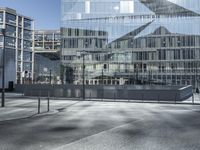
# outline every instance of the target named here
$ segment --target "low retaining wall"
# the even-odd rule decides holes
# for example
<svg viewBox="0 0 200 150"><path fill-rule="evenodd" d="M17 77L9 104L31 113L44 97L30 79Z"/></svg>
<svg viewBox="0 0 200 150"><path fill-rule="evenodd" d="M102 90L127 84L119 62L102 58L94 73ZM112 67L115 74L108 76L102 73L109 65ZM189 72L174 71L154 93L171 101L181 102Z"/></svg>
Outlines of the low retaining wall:
<svg viewBox="0 0 200 150"><path fill-rule="evenodd" d="M132 85L111 86L103 85L85 85L85 98L101 99L105 99L138 100L148 100L169 101L181 101L186 99L192 96L192 86L161 86L157 85L153 86L145 85L146 86ZM47 85L41 84L23 85L17 84L19 85L15 85L15 92L25 93L23 94L26 96L46 96L55 97L77 98L82 98L83 88L81 85Z"/></svg>

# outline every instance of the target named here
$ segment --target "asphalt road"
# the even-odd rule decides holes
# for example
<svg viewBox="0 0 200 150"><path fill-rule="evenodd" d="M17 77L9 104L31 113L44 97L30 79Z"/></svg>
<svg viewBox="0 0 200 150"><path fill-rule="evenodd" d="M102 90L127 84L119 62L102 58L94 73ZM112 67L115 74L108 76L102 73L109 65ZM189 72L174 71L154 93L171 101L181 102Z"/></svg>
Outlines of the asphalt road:
<svg viewBox="0 0 200 150"><path fill-rule="evenodd" d="M113 102L74 102L69 105L52 114L36 116L30 118L7 121L0 121L0 150L79 150L200 150L200 106L185 105L165 104L129 103Z"/></svg>

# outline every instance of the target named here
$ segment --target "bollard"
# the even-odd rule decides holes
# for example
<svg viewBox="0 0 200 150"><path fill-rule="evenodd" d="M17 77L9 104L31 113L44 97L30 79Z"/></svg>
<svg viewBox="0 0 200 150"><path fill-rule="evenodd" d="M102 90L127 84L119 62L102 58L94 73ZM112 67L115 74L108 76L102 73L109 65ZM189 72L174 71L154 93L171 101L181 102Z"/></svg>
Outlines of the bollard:
<svg viewBox="0 0 200 150"><path fill-rule="evenodd" d="M91 99L91 91L90 93L90 101Z"/></svg>
<svg viewBox="0 0 200 150"><path fill-rule="evenodd" d="M194 94L192 94L192 103L194 106Z"/></svg>
<svg viewBox="0 0 200 150"><path fill-rule="evenodd" d="M102 102L104 98L104 89L102 87Z"/></svg>
<svg viewBox="0 0 200 150"><path fill-rule="evenodd" d="M40 97L38 97L38 114L40 114Z"/></svg>
<svg viewBox="0 0 200 150"><path fill-rule="evenodd" d="M51 111L50 110L50 101L49 94L49 90L48 92L47 105L47 112Z"/></svg>

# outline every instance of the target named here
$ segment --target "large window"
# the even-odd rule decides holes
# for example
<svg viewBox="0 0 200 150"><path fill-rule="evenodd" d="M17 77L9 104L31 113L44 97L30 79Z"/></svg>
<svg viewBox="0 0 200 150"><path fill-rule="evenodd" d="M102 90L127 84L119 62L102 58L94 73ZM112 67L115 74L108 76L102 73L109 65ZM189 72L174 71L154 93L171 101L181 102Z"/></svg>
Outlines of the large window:
<svg viewBox="0 0 200 150"><path fill-rule="evenodd" d="M24 28L29 29L31 29L31 25L32 21L28 19L24 18Z"/></svg>
<svg viewBox="0 0 200 150"><path fill-rule="evenodd" d="M44 40L47 41L53 41L53 34L47 34L44 36Z"/></svg>
<svg viewBox="0 0 200 150"><path fill-rule="evenodd" d="M51 42L47 42L44 44L44 48L47 49L53 49L53 43Z"/></svg>
<svg viewBox="0 0 200 150"><path fill-rule="evenodd" d="M16 42L15 38L7 37L5 39L5 45L6 47L15 48L15 40Z"/></svg>
<svg viewBox="0 0 200 150"><path fill-rule="evenodd" d="M9 36L15 37L16 35L16 27L8 25L6 25L6 35Z"/></svg>
<svg viewBox="0 0 200 150"><path fill-rule="evenodd" d="M130 1L120 1L120 13L134 13L134 2L129 0Z"/></svg>
<svg viewBox="0 0 200 150"><path fill-rule="evenodd" d="M56 41L60 41L60 34L55 34L54 37L55 42Z"/></svg>
<svg viewBox="0 0 200 150"><path fill-rule="evenodd" d="M16 16L8 13L6 13L6 23L13 24L11 25L16 25Z"/></svg>
<svg viewBox="0 0 200 150"><path fill-rule="evenodd" d="M18 61L21 61L22 51L20 50L18 50L18 57L17 55Z"/></svg>
<svg viewBox="0 0 200 150"><path fill-rule="evenodd" d="M21 26L22 26L22 17L19 16L18 19L18 25Z"/></svg>
<svg viewBox="0 0 200 150"><path fill-rule="evenodd" d="M54 49L55 49L59 50L61 45L59 44L61 43L58 42L54 43Z"/></svg>
<svg viewBox="0 0 200 150"><path fill-rule="evenodd" d="M35 41L43 41L43 34L35 34Z"/></svg>
<svg viewBox="0 0 200 150"><path fill-rule="evenodd" d="M85 4L84 2L66 2L63 6L63 10L66 12L70 12L68 11L73 12L84 12L85 6L84 8Z"/></svg>
<svg viewBox="0 0 200 150"><path fill-rule="evenodd" d="M91 1L87 0L85 2L85 13L90 13L90 2Z"/></svg>
<svg viewBox="0 0 200 150"><path fill-rule="evenodd" d="M22 38L22 29L20 28L18 28L18 37L21 38Z"/></svg>
<svg viewBox="0 0 200 150"><path fill-rule="evenodd" d="M23 61L27 61L25 62L30 61L32 60L32 53L30 52L24 51L23 54Z"/></svg>
<svg viewBox="0 0 200 150"><path fill-rule="evenodd" d="M43 42L35 42L35 48L41 49L42 47L43 49Z"/></svg>
<svg viewBox="0 0 200 150"><path fill-rule="evenodd" d="M18 40L18 49L21 49L22 48L22 44L21 41L23 40L19 39Z"/></svg>
<svg viewBox="0 0 200 150"><path fill-rule="evenodd" d="M158 59L161 60L166 60L166 50L158 50Z"/></svg>
<svg viewBox="0 0 200 150"><path fill-rule="evenodd" d="M3 22L3 12L0 12L0 24L4 23Z"/></svg>
<svg viewBox="0 0 200 150"><path fill-rule="evenodd" d="M23 45L25 50L30 50L30 49L32 46L32 42L30 41L24 40Z"/></svg>
<svg viewBox="0 0 200 150"><path fill-rule="evenodd" d="M26 30L24 30L24 39L30 40L32 37L32 31Z"/></svg>
<svg viewBox="0 0 200 150"><path fill-rule="evenodd" d="M32 69L32 65L33 64L29 63L25 62L27 63L23 63L23 70L25 71L29 71L30 73Z"/></svg>

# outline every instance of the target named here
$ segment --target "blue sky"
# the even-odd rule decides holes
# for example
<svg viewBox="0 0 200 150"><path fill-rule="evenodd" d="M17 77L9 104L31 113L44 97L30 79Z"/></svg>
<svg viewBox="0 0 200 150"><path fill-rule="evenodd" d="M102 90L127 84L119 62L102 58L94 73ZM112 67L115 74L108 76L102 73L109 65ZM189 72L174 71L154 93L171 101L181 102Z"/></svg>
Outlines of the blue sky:
<svg viewBox="0 0 200 150"><path fill-rule="evenodd" d="M7 7L15 9L18 13L29 17L34 19L35 21L35 29L59 29L60 27L60 1L62 0L0 0L0 7Z"/></svg>

